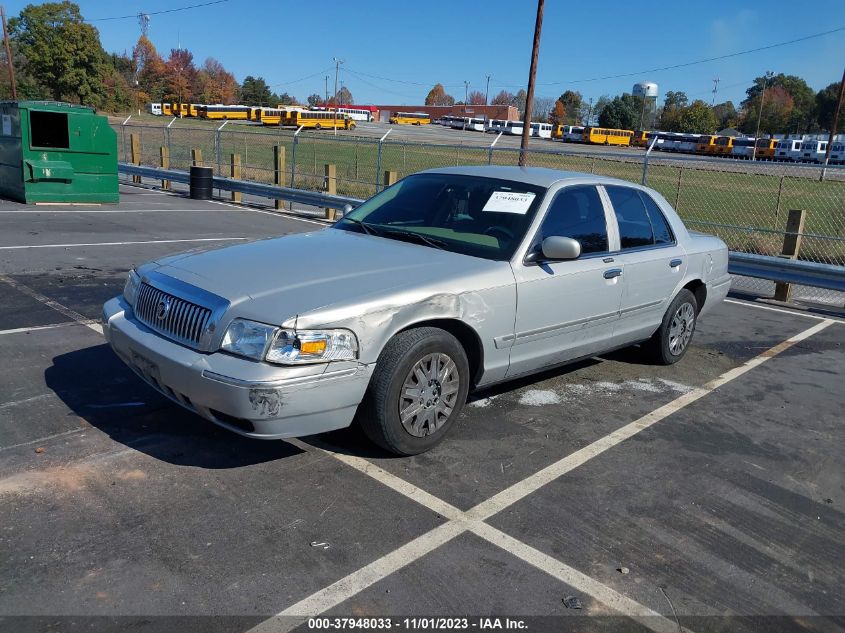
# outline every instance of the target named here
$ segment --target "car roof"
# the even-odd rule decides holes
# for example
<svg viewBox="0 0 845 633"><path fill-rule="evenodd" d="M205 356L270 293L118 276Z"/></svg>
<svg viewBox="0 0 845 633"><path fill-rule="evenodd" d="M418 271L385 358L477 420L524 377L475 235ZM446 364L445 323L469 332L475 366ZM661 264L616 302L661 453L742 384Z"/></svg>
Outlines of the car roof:
<svg viewBox="0 0 845 633"><path fill-rule="evenodd" d="M598 184L616 184L628 186L638 186L628 181L581 172L558 170L546 168L534 167L502 166L459 166L429 169L419 173L455 174L489 178L495 178L544 187L549 187L557 182L576 179L581 180L585 179Z"/></svg>

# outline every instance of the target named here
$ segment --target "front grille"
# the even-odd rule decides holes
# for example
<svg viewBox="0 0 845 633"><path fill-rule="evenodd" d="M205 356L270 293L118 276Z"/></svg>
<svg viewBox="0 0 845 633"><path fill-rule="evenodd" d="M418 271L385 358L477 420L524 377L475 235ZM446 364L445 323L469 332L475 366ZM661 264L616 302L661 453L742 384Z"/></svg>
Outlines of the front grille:
<svg viewBox="0 0 845 633"><path fill-rule="evenodd" d="M200 339L211 317L212 311L205 307L193 303L158 289L143 282L138 294L134 309L136 317L143 323L152 329L178 342L194 347L199 347Z"/></svg>

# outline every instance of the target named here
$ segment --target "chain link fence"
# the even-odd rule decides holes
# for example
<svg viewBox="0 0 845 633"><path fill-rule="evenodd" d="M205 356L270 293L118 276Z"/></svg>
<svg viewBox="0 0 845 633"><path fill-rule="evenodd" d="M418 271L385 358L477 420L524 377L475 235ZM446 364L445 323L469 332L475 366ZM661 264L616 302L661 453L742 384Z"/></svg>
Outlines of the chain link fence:
<svg viewBox="0 0 845 633"><path fill-rule="evenodd" d="M690 229L719 235L732 250L774 256L782 253L788 214L791 209L805 209L806 216L799 259L845 266L845 169L798 164L720 159L707 160L679 155L655 155L632 149L630 155L611 154L600 151L572 151L563 144L535 139L526 159L530 165L592 173L640 183L647 169L647 184L661 193L676 209ZM464 165L516 165L519 149L486 145L451 145L359 137L342 132L335 136L331 131L295 133L284 128L272 129L241 125L223 125L217 128L181 123L175 126L116 125L120 146L120 161L131 162L131 134L139 135L141 164L159 166L162 146L168 149L172 169L187 170L192 163L192 149L201 150L203 165L213 167L217 175L230 176L231 155L240 155L242 179L271 183L275 182L274 147L284 148L284 163L279 177L282 185L311 190L325 189L325 164L336 165L337 194L365 198L382 189L385 170L396 172L398 178L429 168ZM845 307L845 293L798 286L793 296L798 299ZM761 279L737 278L734 288L769 297L774 293L774 283Z"/></svg>

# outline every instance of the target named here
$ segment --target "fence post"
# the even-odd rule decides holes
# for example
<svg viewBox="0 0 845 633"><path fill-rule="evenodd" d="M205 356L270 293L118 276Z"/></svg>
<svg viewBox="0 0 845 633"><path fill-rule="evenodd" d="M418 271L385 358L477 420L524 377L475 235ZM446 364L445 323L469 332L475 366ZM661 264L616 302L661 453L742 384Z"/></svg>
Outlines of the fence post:
<svg viewBox="0 0 845 633"><path fill-rule="evenodd" d="M385 188L390 186L396 183L397 179L397 171L386 170L384 173L384 178L383 182Z"/></svg>
<svg viewBox="0 0 845 633"><path fill-rule="evenodd" d="M789 259L797 259L799 253L804 230L804 226L806 217L806 210L790 210L788 216L781 257ZM777 283L775 289L774 299L778 301L787 302L791 301L792 291L792 284L788 283Z"/></svg>
<svg viewBox="0 0 845 633"><path fill-rule="evenodd" d="M380 191L381 187L379 182L378 175L382 169L382 151L383 143L386 138L391 132L393 128L390 128L378 141L377 161L375 175L375 184L376 194Z"/></svg>
<svg viewBox="0 0 845 633"><path fill-rule="evenodd" d="M238 154L231 154L230 169L230 177L233 179L241 179L241 156ZM240 203L242 199L242 194L239 192L231 192L231 201L238 203Z"/></svg>
<svg viewBox="0 0 845 633"><path fill-rule="evenodd" d="M202 150L197 148L191 148L191 160L193 166L203 166Z"/></svg>
<svg viewBox="0 0 845 633"><path fill-rule="evenodd" d="M336 164L325 164L325 191L329 194L336 195L337 191ZM325 218L331 220L335 220L336 210L329 208L325 208Z"/></svg>
<svg viewBox="0 0 845 633"><path fill-rule="evenodd" d="M131 163L135 165L141 165L141 160L140 137L138 133L130 133L130 140ZM141 176L133 176L133 183L137 184L141 183Z"/></svg>
<svg viewBox="0 0 845 633"><path fill-rule="evenodd" d="M677 212L679 209L679 204L681 188L683 168L679 166L678 171L678 177L676 189L675 203L674 207Z"/></svg>
<svg viewBox="0 0 845 633"><path fill-rule="evenodd" d="M775 220L776 224L779 217L779 214L782 197L783 187L785 175L781 175L779 181L775 213Z"/></svg>
<svg viewBox="0 0 845 633"><path fill-rule="evenodd" d="M163 169L170 169L170 155L169 148L163 145L160 149L160 164ZM169 190L171 184L169 180L162 180L161 185L162 189Z"/></svg>
<svg viewBox="0 0 845 633"><path fill-rule="evenodd" d="M658 135L655 134L651 143L648 147L645 153L643 165L643 171L641 183L643 186L647 186L648 182L648 166L649 158L650 154L658 139Z"/></svg>
<svg viewBox="0 0 845 633"><path fill-rule="evenodd" d="M274 160L274 184L278 186L282 186L283 182L285 167L285 147L280 145L275 145L273 150ZM283 200L276 199L274 202L274 208L278 210L283 209L284 205Z"/></svg>

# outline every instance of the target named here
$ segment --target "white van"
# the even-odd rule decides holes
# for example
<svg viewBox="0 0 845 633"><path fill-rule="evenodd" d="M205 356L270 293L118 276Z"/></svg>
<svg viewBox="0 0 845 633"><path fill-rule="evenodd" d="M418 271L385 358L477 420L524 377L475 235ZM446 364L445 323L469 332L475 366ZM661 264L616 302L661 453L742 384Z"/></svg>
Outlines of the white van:
<svg viewBox="0 0 845 633"><path fill-rule="evenodd" d="M800 160L804 162L823 163L827 149L828 141L810 140L802 142L801 155Z"/></svg>
<svg viewBox="0 0 845 633"><path fill-rule="evenodd" d="M783 139L777 143L775 151L775 160L786 161L797 161L801 160L801 153L802 141L798 139Z"/></svg>
<svg viewBox="0 0 845 633"><path fill-rule="evenodd" d="M162 109L162 103L149 103L147 107L148 113L156 116L160 116L163 114Z"/></svg>

